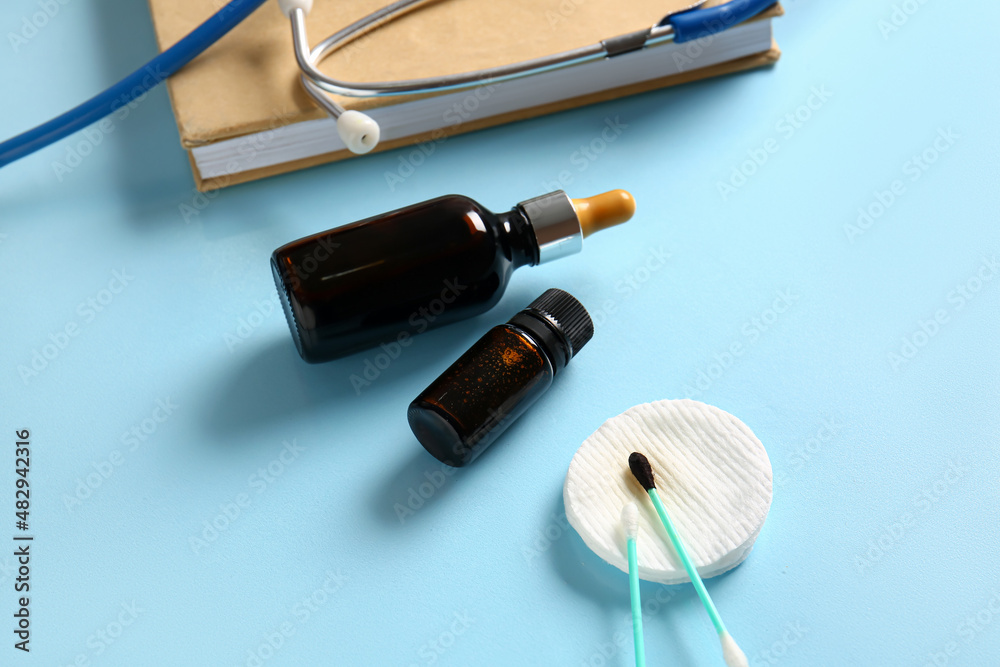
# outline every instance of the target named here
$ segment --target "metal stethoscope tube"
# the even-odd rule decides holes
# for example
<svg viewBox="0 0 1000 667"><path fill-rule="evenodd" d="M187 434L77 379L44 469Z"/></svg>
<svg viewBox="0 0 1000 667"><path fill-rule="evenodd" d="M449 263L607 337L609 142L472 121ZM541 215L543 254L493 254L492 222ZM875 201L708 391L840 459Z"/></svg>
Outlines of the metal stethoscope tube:
<svg viewBox="0 0 1000 667"><path fill-rule="evenodd" d="M530 60L464 73L401 81L362 83L345 82L326 75L314 66L336 50L381 24L437 0L400 0L350 25L325 39L310 51L306 35L305 14L302 9L295 9L291 16L294 50L304 80L309 80L320 88L335 94L356 97L376 97L467 89L487 83L495 83L565 67L599 60L611 55L605 45L611 40ZM673 39L673 26L668 25L641 32L645 37L642 44L648 46Z"/></svg>
<svg viewBox="0 0 1000 667"><path fill-rule="evenodd" d="M604 40L595 44L512 64L463 73L407 80L365 83L341 81L319 71L316 66L335 51L383 24L438 0L399 0L341 29L310 49L306 26L306 18L313 0L279 0L282 10L291 21L294 54L300 68L302 85L315 102L338 121L338 132L350 150L357 153L366 153L378 143L378 124L364 113L346 110L327 93L353 97L377 97L461 90L514 79L595 61L673 40L680 42L719 32L747 19L773 4L775 0L734 0L724 5L698 10L689 9L668 16L651 28ZM692 7L699 7L705 0L699 0Z"/></svg>

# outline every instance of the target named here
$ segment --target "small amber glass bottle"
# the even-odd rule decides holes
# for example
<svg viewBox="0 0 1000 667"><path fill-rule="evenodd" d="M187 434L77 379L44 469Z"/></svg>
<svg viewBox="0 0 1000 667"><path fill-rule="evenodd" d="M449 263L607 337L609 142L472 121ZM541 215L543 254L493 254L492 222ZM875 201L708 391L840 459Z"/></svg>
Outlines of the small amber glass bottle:
<svg viewBox="0 0 1000 667"><path fill-rule="evenodd" d="M298 352L304 360L314 363L335 359L382 343L408 345L408 338L431 328L480 314L493 307L500 299L515 269L545 263L581 251L583 237L631 218L635 205L631 195L620 189L583 199L571 199L561 190L521 202L510 211L496 214L468 197L451 194L310 236L276 249L271 260L273 274Z"/></svg>
<svg viewBox="0 0 1000 667"><path fill-rule="evenodd" d="M471 462L548 389L554 378L590 339L594 332L593 323L584 307L571 295L559 289L550 289L506 323L492 328L409 405L408 422L420 443L433 455L444 463L459 467Z"/></svg>

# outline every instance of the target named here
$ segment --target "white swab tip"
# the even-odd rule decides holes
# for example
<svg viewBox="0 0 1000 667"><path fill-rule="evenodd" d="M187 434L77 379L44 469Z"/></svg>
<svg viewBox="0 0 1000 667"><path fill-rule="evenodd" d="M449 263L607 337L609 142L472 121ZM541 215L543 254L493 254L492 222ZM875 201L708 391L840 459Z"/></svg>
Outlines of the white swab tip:
<svg viewBox="0 0 1000 667"><path fill-rule="evenodd" d="M627 539L635 539L638 533L639 515L637 506L633 501L624 506L622 513L622 523Z"/></svg>
<svg viewBox="0 0 1000 667"><path fill-rule="evenodd" d="M380 128L377 122L369 116L356 110L349 110L342 113L337 119L337 130L340 137L348 149L356 154L364 154L370 151L378 144L380 136Z"/></svg>
<svg viewBox="0 0 1000 667"><path fill-rule="evenodd" d="M725 662L728 667L749 667L748 659L732 637L727 631L719 635Z"/></svg>

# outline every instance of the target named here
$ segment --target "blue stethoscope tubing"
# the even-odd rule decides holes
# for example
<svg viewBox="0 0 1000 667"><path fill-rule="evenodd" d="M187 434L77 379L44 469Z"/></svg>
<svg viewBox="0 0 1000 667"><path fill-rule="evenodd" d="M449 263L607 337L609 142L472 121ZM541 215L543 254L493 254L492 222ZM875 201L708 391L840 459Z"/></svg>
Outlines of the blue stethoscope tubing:
<svg viewBox="0 0 1000 667"><path fill-rule="evenodd" d="M12 138L0 143L0 168L78 131L97 121L146 93L185 65L231 30L267 0L232 0L181 40L111 87L59 116ZM650 30L680 43L708 37L748 20L775 4L776 0L732 0L722 5L696 8L667 16ZM634 39L633 34L601 42L608 56L615 55L606 47ZM531 73L530 68L522 68L520 74ZM444 86L430 86L434 90ZM406 92L419 92L412 89Z"/></svg>
<svg viewBox="0 0 1000 667"><path fill-rule="evenodd" d="M232 0L181 40L111 87L61 115L12 138L0 143L0 168L85 128L146 93L168 77L172 75L235 27L267 0Z"/></svg>
<svg viewBox="0 0 1000 667"><path fill-rule="evenodd" d="M698 8L667 16L656 27L664 27L669 24L673 29L675 43L683 43L710 36L748 20L775 4L777 0L734 0L725 4L704 8Z"/></svg>

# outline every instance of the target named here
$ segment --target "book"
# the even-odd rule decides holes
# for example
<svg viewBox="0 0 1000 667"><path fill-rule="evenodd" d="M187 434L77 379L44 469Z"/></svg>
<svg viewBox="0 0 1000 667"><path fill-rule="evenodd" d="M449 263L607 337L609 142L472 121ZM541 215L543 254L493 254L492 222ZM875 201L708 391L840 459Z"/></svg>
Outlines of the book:
<svg viewBox="0 0 1000 667"><path fill-rule="evenodd" d="M341 142L334 121L303 91L292 47L290 23L274 2L267 2L245 21L166 82L183 147L188 150L198 190L205 191L336 160L356 157ZM778 4L752 20L713 36L682 44L666 43L589 63L504 82L487 82L477 88L432 94L356 98L333 96L344 108L364 111L381 124L381 140L375 151L440 141L457 134L663 87L775 63L781 54L772 37L771 19L783 13ZM384 81L453 74L521 61L596 43L607 38L647 28L667 14L691 5L691 0L614 2L603 0L442 0L385 23L331 54L319 69L347 81ZM192 0L149 0L159 47L167 48L211 15L218 4ZM306 21L311 45L384 5L386 0L316 1Z"/></svg>

